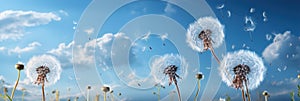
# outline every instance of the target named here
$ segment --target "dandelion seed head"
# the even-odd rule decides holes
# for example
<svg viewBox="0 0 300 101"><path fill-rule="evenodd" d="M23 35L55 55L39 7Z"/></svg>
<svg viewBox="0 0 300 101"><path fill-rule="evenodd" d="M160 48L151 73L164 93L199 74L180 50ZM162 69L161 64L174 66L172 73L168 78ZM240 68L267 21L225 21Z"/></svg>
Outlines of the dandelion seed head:
<svg viewBox="0 0 300 101"><path fill-rule="evenodd" d="M41 66L46 66L48 67L50 71L47 75L47 78L48 82L45 82L45 86L49 86L55 84L60 78L61 71L62 71L60 62L54 57L49 55L42 55L38 56L33 56L28 62L25 69L25 73L27 77L31 82L35 82L39 74L37 73L36 69Z"/></svg>
<svg viewBox="0 0 300 101"><path fill-rule="evenodd" d="M232 81L235 74L234 73L233 68L240 64L248 65L251 71L249 74L247 74L247 78L249 79L248 88L251 90L257 88L263 80L265 75L266 69L261 58L256 54L253 52L245 50L241 50L231 53L227 53L229 54L225 55L222 61L219 69L221 77L222 77L222 81L226 83L229 86L233 86Z"/></svg>
<svg viewBox="0 0 300 101"><path fill-rule="evenodd" d="M194 50L199 52L203 52L204 50L204 45L203 41L199 38L198 37L199 33L204 30L209 30L212 32L210 36L210 37L212 41L212 47L216 48L220 46L223 43L225 35L224 34L223 29L224 31L224 26L220 23L218 19L211 17L204 17L200 18L196 21L194 23L190 24L189 28L188 28L186 36L187 36L186 42L188 43L189 47L190 47Z"/></svg>
<svg viewBox="0 0 300 101"><path fill-rule="evenodd" d="M164 74L164 72L165 68L171 65L174 65L178 67L176 74L178 74L181 78L185 78L187 75L187 66L188 66L185 59L179 55L177 54L168 54L161 56L157 56L153 58L152 58L150 66L151 66L151 72L150 72L154 79L156 83L158 83L162 85L164 85L168 84L168 75Z"/></svg>

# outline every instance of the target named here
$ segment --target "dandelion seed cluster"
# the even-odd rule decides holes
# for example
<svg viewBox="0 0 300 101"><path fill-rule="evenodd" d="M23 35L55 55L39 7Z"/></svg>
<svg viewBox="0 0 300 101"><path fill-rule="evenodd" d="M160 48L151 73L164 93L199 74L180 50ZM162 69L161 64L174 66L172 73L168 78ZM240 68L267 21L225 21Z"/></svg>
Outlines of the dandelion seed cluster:
<svg viewBox="0 0 300 101"><path fill-rule="evenodd" d="M33 83L36 81L39 75L40 74L44 74L48 72L47 77L48 82L45 82L45 86L47 86L55 84L60 78L61 71L62 71L60 62L54 57L50 55L41 55L39 56L34 56L30 59L26 65L25 72L26 75L29 80ZM44 68L38 69L41 65L42 66L48 67L48 69ZM49 72L48 70L49 69Z"/></svg>
<svg viewBox="0 0 300 101"><path fill-rule="evenodd" d="M224 27L218 20L218 19L211 17L203 17L201 18L200 18L195 22L191 24L190 25L186 35L187 37L186 41L191 48L196 51L201 52L205 51L204 46L203 40L202 40L198 37L201 31L210 30L211 32L210 38L212 42L212 47L216 48L220 46L223 43L225 35L224 34L223 29L224 31Z"/></svg>
<svg viewBox="0 0 300 101"><path fill-rule="evenodd" d="M176 74L180 75L182 78L186 78L184 77L187 76L187 66L188 66L185 59L179 55L177 54L164 54L166 55L154 57L152 60L150 65L151 69L151 74L154 78L157 84L158 83L164 85L168 84L168 78L165 73L165 69L169 66L173 65L178 67L177 70Z"/></svg>
<svg viewBox="0 0 300 101"><path fill-rule="evenodd" d="M249 84L248 87L250 90L253 89L257 88L260 84L263 81L266 70L266 69L261 58L256 54L253 52L246 50L239 50L241 51L236 51L232 53L227 53L229 54L225 55L222 61L219 69L221 77L222 77L222 81L224 81L228 86L232 86L235 73L234 72L234 68L240 64L243 64L248 66L251 71L252 72L248 72L247 76Z"/></svg>

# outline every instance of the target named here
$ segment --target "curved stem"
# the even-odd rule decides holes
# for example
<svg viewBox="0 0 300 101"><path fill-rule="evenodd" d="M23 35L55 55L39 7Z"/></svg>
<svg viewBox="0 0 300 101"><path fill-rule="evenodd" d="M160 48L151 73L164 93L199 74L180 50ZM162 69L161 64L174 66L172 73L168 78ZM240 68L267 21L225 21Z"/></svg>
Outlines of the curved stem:
<svg viewBox="0 0 300 101"><path fill-rule="evenodd" d="M218 64L220 64L220 60L218 58L215 54L214 50L211 46L210 48L211 52L216 60L217 60Z"/></svg>
<svg viewBox="0 0 300 101"><path fill-rule="evenodd" d="M266 95L265 97L265 101L268 101L268 97Z"/></svg>
<svg viewBox="0 0 300 101"><path fill-rule="evenodd" d="M42 101L45 101L45 97L44 88L44 83L42 83Z"/></svg>
<svg viewBox="0 0 300 101"><path fill-rule="evenodd" d="M13 99L15 91L19 81L20 77L20 70L18 70L18 77L15 84L11 95L11 99Z"/></svg>
<svg viewBox="0 0 300 101"><path fill-rule="evenodd" d="M198 89L195 96L194 101L197 101L199 90L200 92L200 79L198 79Z"/></svg>
<svg viewBox="0 0 300 101"><path fill-rule="evenodd" d="M177 89L179 101L181 101L181 97L178 85L177 84L176 82L175 85Z"/></svg>

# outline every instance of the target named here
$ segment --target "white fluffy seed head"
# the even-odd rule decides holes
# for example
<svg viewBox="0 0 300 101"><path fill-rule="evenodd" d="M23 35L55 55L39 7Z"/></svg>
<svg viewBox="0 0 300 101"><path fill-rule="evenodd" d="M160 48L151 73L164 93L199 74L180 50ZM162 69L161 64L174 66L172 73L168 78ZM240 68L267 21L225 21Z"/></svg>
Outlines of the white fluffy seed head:
<svg viewBox="0 0 300 101"><path fill-rule="evenodd" d="M262 58L253 52L245 50L239 50L241 51L236 51L232 53L227 53L229 54L225 55L222 61L219 69L221 77L222 77L222 81L226 83L228 86L232 86L232 81L234 77L235 73L234 75L233 68L236 66L240 64L248 65L249 66L251 71L247 74L248 82L248 88L251 90L256 88L261 84L259 83L263 81L266 70L265 66L264 66Z"/></svg>
<svg viewBox="0 0 300 101"><path fill-rule="evenodd" d="M199 33L203 30L207 30L208 29L212 31L211 36L210 36L212 40L212 47L216 48L220 46L223 43L225 35L224 34L224 26L220 23L218 19L211 17L201 17L203 18L199 18L198 20L191 24L190 25L187 31L187 35L186 33L187 38L186 41L191 48L196 51L201 52L205 51L204 48L203 42L202 40L198 38Z"/></svg>

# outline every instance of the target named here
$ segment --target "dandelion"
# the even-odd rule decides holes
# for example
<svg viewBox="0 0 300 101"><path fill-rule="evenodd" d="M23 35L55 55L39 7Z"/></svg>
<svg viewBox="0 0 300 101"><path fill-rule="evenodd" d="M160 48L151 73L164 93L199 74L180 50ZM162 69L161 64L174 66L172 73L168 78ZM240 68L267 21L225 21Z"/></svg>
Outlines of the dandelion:
<svg viewBox="0 0 300 101"><path fill-rule="evenodd" d="M300 74L298 74L298 79L300 79Z"/></svg>
<svg viewBox="0 0 300 101"><path fill-rule="evenodd" d="M169 65L169 66L165 68L163 74L164 72L164 74L169 76L169 87L172 83L173 81L175 85L178 93L178 97L180 101L181 101L180 91L178 86L177 83L177 79L175 78L179 78L181 77L177 74L176 73L176 72L178 68L177 66L173 65Z"/></svg>
<svg viewBox="0 0 300 101"><path fill-rule="evenodd" d="M89 101L89 95L91 87L92 86L87 86L87 101Z"/></svg>
<svg viewBox="0 0 300 101"><path fill-rule="evenodd" d="M37 71L38 76L35 82L35 84L42 84L42 101L45 101L45 93L44 93L45 79L48 83L47 76L47 74L51 72L50 71L49 67L45 66L38 66L40 67L36 68L36 73Z"/></svg>
<svg viewBox="0 0 300 101"><path fill-rule="evenodd" d="M250 99L249 90L257 88L264 77L266 69L265 68L261 58L257 56L254 52L242 50L225 55L219 69L222 80L223 81L229 86L233 87L237 89L241 89L243 98L243 100L245 99L244 94L244 85L245 83L246 95L249 101Z"/></svg>
<svg viewBox="0 0 300 101"><path fill-rule="evenodd" d="M268 101L268 99L270 96L268 92L267 91L263 91L262 95L265 97L265 101Z"/></svg>
<svg viewBox="0 0 300 101"><path fill-rule="evenodd" d="M16 64L15 67L18 71L18 77L14 86L14 89L13 87L12 93L10 98L13 99L14 98L14 94L17 86L18 86L18 83L20 78L20 74L21 70L25 69L24 68L24 65L22 64Z"/></svg>
<svg viewBox="0 0 300 101"><path fill-rule="evenodd" d="M101 89L104 93L104 101L106 101L106 93L110 91L110 88L105 86L104 85Z"/></svg>
<svg viewBox="0 0 300 101"><path fill-rule="evenodd" d="M219 64L220 62L218 58L215 54L214 49L215 48L220 47L224 40L224 35L223 30L224 28L222 24L216 19L212 17L202 17L204 18L200 18L195 22L191 24L190 24L189 28L187 32L187 42L190 47L194 50L200 52L201 52L205 51L209 49L214 57L217 61Z"/></svg>
<svg viewBox="0 0 300 101"><path fill-rule="evenodd" d="M200 79L201 81L203 77L204 77L202 73L197 73L195 76L198 82L198 89L195 96L194 101L196 101L198 97L198 92L199 94L201 84L200 83Z"/></svg>
<svg viewBox="0 0 300 101"><path fill-rule="evenodd" d="M178 92L178 98L181 100L178 84L177 86L177 78L179 78L181 79L186 77L187 75L187 71L188 65L185 59L181 56L176 54L177 55L171 54L164 54L166 55L155 57L157 58L152 59L151 64L151 70L150 74L153 76L156 83L164 85L168 83L170 86L173 81L175 85ZM169 80L170 81L165 80L165 79L168 74ZM179 77L179 75L182 75L182 77Z"/></svg>

